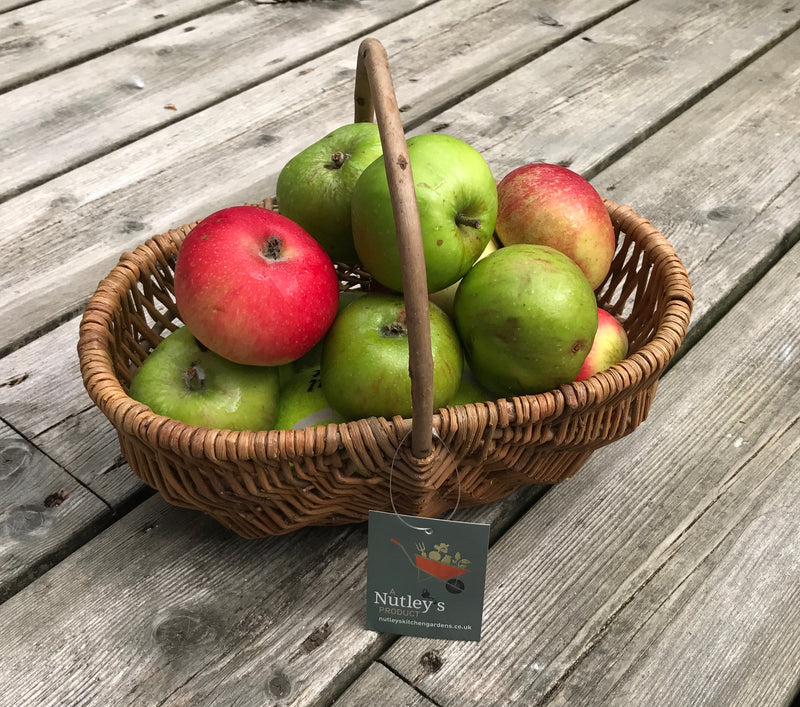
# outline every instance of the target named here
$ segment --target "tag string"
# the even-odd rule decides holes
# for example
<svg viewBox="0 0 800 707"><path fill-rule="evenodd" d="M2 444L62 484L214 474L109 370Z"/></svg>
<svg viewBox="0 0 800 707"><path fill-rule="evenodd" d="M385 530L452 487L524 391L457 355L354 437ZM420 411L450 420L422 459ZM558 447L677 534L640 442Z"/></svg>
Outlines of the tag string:
<svg viewBox="0 0 800 707"><path fill-rule="evenodd" d="M389 472L389 492L390 500L393 512L403 524L412 529L424 532L429 535L433 533L433 528L422 526L416 526L409 523L398 513L393 496L392 487L393 474L397 456L402 446L411 433L411 429L403 436L395 451L392 460ZM456 503L450 514L445 520L451 520L458 508L460 503L461 493L461 485L458 465L454 465L457 482L457 496ZM447 454L452 457L450 450L435 428L432 428L432 434L441 444Z"/></svg>

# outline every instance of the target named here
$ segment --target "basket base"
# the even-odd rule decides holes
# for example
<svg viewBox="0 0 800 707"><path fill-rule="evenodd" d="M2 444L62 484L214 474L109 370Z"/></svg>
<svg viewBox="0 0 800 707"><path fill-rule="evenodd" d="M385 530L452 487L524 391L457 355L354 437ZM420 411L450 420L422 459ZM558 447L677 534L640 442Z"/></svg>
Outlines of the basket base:
<svg viewBox="0 0 800 707"><path fill-rule="evenodd" d="M352 478L338 487L332 483L326 484L326 496L317 488L306 494L299 493L297 488L243 494L243 487L252 487L252 483L243 483L235 489L222 489L220 480L232 478L221 470L217 478L209 483L207 471L198 469L193 473L187 471L184 465L175 465L162 453L154 455L152 450L137 450L130 438L120 437L120 448L135 474L173 506L201 511L241 537L251 539L285 534L310 526L335 526L367 522L371 510L423 517L438 517L456 508L474 507L503 499L523 487L536 484L557 484L573 476L590 457L592 450L543 450L534 446L515 460L496 460L470 471L462 469L446 478L438 488L421 486L412 494L407 489L394 495L394 509L389 496L388 478L363 478L363 484Z"/></svg>

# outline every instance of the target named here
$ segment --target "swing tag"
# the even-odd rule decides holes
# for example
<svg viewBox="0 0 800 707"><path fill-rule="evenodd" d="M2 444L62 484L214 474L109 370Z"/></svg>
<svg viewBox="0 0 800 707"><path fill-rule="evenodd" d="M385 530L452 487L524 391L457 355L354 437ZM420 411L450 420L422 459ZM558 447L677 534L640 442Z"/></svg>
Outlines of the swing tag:
<svg viewBox="0 0 800 707"><path fill-rule="evenodd" d="M370 511L368 532L367 595L367 628L379 632L447 639L480 640L490 525L447 520L433 519Z"/></svg>

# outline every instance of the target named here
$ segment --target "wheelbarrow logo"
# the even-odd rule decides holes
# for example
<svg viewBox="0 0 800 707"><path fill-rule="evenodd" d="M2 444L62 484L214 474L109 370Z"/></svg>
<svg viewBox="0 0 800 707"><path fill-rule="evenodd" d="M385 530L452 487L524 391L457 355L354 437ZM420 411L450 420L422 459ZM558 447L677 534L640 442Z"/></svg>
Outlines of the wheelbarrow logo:
<svg viewBox="0 0 800 707"><path fill-rule="evenodd" d="M417 543L416 550L413 558L400 542L391 537L391 542L399 547L412 565L416 568L418 581L424 580L427 576L431 576L443 582L447 591L454 594L462 593L466 585L459 577L469 572L470 561L458 552L450 554L450 543L440 542L435 545L432 550L427 551L423 543Z"/></svg>

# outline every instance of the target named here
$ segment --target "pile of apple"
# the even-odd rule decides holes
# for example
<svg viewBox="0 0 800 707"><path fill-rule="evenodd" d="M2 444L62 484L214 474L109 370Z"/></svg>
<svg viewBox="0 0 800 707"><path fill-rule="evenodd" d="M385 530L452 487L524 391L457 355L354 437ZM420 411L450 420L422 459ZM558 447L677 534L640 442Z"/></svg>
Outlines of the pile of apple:
<svg viewBox="0 0 800 707"><path fill-rule="evenodd" d="M390 195L377 126L369 122L342 126L296 155L281 171L276 190L280 213L256 206L234 206L209 215L188 234L179 251L174 272L174 297L184 326L167 336L144 361L131 382L130 394L156 412L194 425L226 429L290 429L367 417L411 414L408 342L400 263ZM626 357L628 344L625 331L613 316L597 307L594 290L608 274L615 248L615 233L602 199L588 181L563 166L527 163L497 182L481 154L462 140L438 133L415 136L407 141L421 224L429 296L435 408L542 391L588 377ZM341 292L334 261L365 268L377 284L373 290Z"/></svg>

